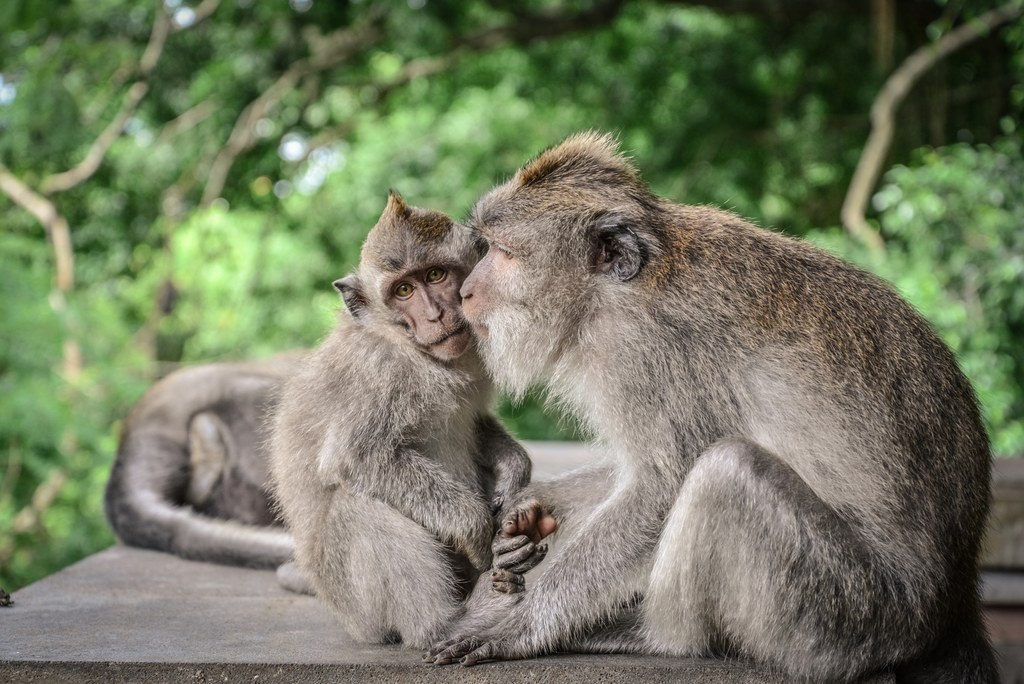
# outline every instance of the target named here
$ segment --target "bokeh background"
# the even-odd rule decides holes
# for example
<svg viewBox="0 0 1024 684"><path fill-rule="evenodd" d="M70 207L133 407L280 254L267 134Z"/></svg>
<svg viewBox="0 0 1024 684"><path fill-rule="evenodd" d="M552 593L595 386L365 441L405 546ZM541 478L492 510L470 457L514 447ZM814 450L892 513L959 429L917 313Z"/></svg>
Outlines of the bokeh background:
<svg viewBox="0 0 1024 684"><path fill-rule="evenodd" d="M538 152L578 129L614 131L657 193L680 202L719 204L772 229L808 238L889 279L929 318L956 352L981 397L997 456L1024 455L1024 161L1021 130L1024 107L1024 2L941 0L712 0L701 2L582 0L162 0L2 0L0 18L0 585L11 591L114 541L102 515L102 495L123 414L153 380L182 364L257 356L317 342L331 326L340 304L329 283L355 265L361 242L394 187L411 202L462 216L476 198ZM522 438L574 438L576 428L533 398L501 411Z"/></svg>

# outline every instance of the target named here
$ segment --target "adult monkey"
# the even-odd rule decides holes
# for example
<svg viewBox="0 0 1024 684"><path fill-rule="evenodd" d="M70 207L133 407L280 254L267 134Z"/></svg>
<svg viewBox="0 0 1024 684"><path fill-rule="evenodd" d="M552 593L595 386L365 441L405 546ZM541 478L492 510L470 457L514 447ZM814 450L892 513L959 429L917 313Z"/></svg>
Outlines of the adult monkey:
<svg viewBox="0 0 1024 684"><path fill-rule="evenodd" d="M606 648L692 655L722 648L746 654L804 681L851 681L874 671L894 669L900 682L996 682L994 658L979 619L976 558L988 508L990 453L974 394L951 354L920 315L880 280L802 242L756 228L731 214L706 207L684 207L653 196L611 137L585 132L542 154L477 202L471 223L491 248L463 285L464 308L490 372L515 395L539 380L588 424L614 459L614 477L593 471L585 476L610 488L586 516L573 509L573 480L530 486L516 502L520 515L556 515L565 537L523 599L496 627L432 649L435 662L520 658L564 648L605 624L626 620L640 598L641 627Z"/></svg>
<svg viewBox="0 0 1024 684"><path fill-rule="evenodd" d="M265 486L268 478L265 415L275 403L281 382L297 369L302 352L292 352L253 362L207 364L178 370L155 384L131 410L122 429L117 456L107 485L105 503L107 518L119 539L130 545L170 552L188 559L272 569L291 559L293 540L277 523Z"/></svg>

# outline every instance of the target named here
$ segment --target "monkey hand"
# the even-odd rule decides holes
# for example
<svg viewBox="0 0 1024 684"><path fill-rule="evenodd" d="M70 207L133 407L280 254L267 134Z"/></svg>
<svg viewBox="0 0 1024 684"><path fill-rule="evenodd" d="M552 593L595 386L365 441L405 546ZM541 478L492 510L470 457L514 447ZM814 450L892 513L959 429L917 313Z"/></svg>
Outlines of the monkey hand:
<svg viewBox="0 0 1024 684"><path fill-rule="evenodd" d="M434 646L425 657L423 661L437 665L447 665L457 662L467 667L486 661L511 660L529 657L527 650L516 644L513 640L500 637L474 636L452 638Z"/></svg>
<svg viewBox="0 0 1024 684"><path fill-rule="evenodd" d="M535 544L540 542L544 538L554 533L557 529L558 523L549 510L536 499L530 499L512 507L502 518L499 524L499 537L512 538L521 535L525 535Z"/></svg>

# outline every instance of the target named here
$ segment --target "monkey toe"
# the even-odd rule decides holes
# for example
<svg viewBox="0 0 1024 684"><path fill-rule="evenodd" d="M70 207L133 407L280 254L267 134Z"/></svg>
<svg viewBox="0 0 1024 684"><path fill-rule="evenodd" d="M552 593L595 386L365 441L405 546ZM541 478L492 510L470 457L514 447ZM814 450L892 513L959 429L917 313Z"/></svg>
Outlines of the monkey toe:
<svg viewBox="0 0 1024 684"><path fill-rule="evenodd" d="M492 547L492 551L495 556L506 554L512 551L519 549L529 543L530 539L525 535L519 535L509 538L510 537L498 536L494 541Z"/></svg>
<svg viewBox="0 0 1024 684"><path fill-rule="evenodd" d="M520 563L504 569L508 570L521 576L541 563L546 556L548 551L548 544L537 545L534 553Z"/></svg>
<svg viewBox="0 0 1024 684"><path fill-rule="evenodd" d="M518 507L507 515L501 526L502 532L508 536L515 536L521 534L530 534L535 530L537 518L541 510L540 503L533 501L525 505Z"/></svg>
<svg viewBox="0 0 1024 684"><path fill-rule="evenodd" d="M522 593L526 590L524 585L508 582L496 582L492 582L492 589L497 592L504 594L517 594Z"/></svg>
<svg viewBox="0 0 1024 684"><path fill-rule="evenodd" d="M482 644L471 652L467 654L460 660L460 664L464 667L471 667L484 661L501 659L499 657L498 650L492 642L488 642Z"/></svg>
<svg viewBox="0 0 1024 684"><path fill-rule="evenodd" d="M480 648L484 642L480 639L476 637L466 637L468 638L457 639L455 643L440 651L434 658L433 663L440 666L448 665Z"/></svg>
<svg viewBox="0 0 1024 684"><path fill-rule="evenodd" d="M443 641L433 645L424 655L423 660L426 662L433 662L441 652L462 641L462 637L455 637Z"/></svg>
<svg viewBox="0 0 1024 684"><path fill-rule="evenodd" d="M537 552L538 546L532 542L527 542L526 544L512 551L496 555L493 561L494 567L503 570L510 569L527 561Z"/></svg>
<svg viewBox="0 0 1024 684"><path fill-rule="evenodd" d="M520 574L506 570L496 570L491 573L492 588L496 591L507 594L522 593L525 589L525 578Z"/></svg>
<svg viewBox="0 0 1024 684"><path fill-rule="evenodd" d="M534 541L538 541L552 534L557 530L558 524L556 519L548 513L544 512L538 520L537 523L536 528L539 538Z"/></svg>

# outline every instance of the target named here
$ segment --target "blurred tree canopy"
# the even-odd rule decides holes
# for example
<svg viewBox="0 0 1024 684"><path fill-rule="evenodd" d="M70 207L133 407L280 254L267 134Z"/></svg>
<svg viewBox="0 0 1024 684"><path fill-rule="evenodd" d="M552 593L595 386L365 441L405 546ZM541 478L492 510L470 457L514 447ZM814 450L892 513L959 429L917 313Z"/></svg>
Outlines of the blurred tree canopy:
<svg viewBox="0 0 1024 684"><path fill-rule="evenodd" d="M255 356L317 342L331 326L339 304L329 283L355 265L362 238L378 217L390 187L414 203L461 215L481 193L533 155L573 131L592 128L616 131L657 193L681 202L719 204L772 228L811 238L890 279L927 315L957 352L979 390L998 454L1024 454L1024 230L1024 169L1019 122L1024 102L1024 2L939 0L782 3L766 0L687 2L599 0L429 0L385 1L128 0L5 0L0 11L0 286L0 585L15 589L113 541L102 516L102 494L122 415L155 378L182 363ZM894 112L894 136L877 163L888 172L872 190L866 225L877 246L840 229L840 209L870 130L872 104L890 75L921 47L931 50L962 27L976 35L924 68ZM543 413L537 399L502 411L521 438L558 438L575 435L574 425ZM998 7L1007 15L989 29L978 18Z"/></svg>

